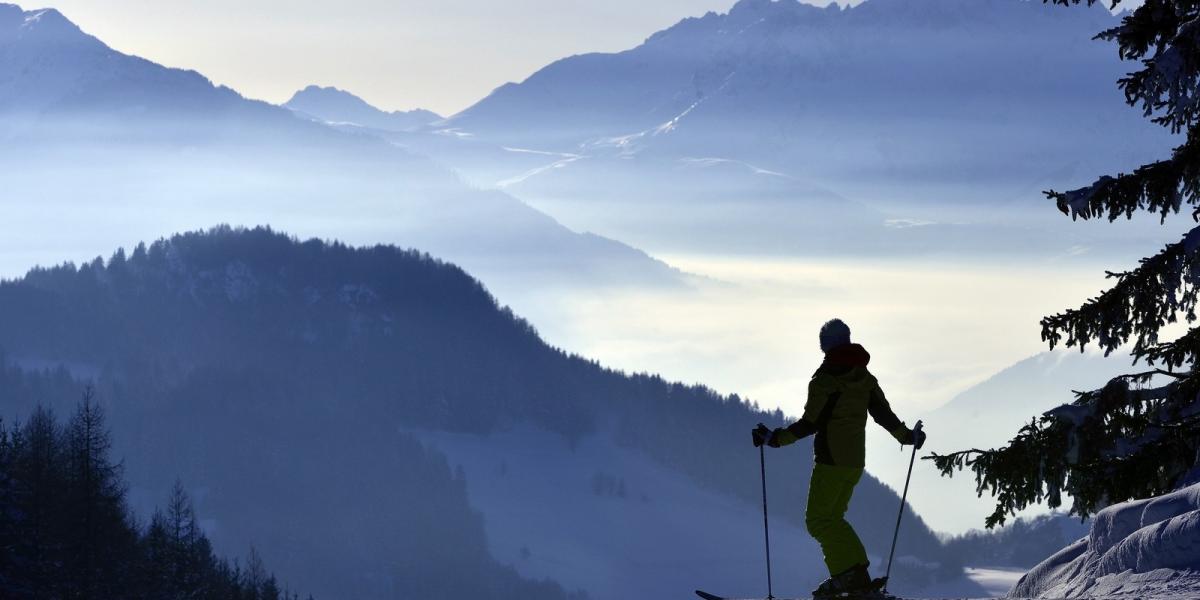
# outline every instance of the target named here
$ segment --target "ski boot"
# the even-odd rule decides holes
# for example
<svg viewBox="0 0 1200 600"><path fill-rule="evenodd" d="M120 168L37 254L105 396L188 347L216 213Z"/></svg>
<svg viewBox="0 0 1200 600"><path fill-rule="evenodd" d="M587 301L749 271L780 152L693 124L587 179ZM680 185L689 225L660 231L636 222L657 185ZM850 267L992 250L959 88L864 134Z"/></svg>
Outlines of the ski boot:
<svg viewBox="0 0 1200 600"><path fill-rule="evenodd" d="M851 596L857 600L899 600L899 598L886 591L886 585L888 581L888 577L881 577L871 580L869 589L857 596Z"/></svg>
<svg viewBox="0 0 1200 600"><path fill-rule="evenodd" d="M812 593L813 600L830 600L870 598L879 590L873 587L874 583L867 572L866 565L857 565L831 577L824 582L816 589Z"/></svg>

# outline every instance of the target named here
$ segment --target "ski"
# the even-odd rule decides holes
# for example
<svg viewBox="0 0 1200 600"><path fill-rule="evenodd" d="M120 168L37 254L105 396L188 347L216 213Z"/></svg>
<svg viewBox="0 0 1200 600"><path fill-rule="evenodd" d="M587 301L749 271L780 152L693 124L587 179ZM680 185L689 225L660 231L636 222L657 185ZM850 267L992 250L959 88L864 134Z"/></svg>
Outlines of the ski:
<svg viewBox="0 0 1200 600"><path fill-rule="evenodd" d="M773 598L769 599L760 597L758 598L737 598L725 597L713 594L700 590L695 590L695 594L704 600L805 600L798 598L794 599L780 598Z"/></svg>
<svg viewBox="0 0 1200 600"><path fill-rule="evenodd" d="M898 597L882 591L872 591L859 594L845 594L826 597L815 598L812 600L903 600ZM696 595L705 600L808 600L805 598L773 598L769 599L765 598L740 598L726 597L713 594L700 590L695 590Z"/></svg>

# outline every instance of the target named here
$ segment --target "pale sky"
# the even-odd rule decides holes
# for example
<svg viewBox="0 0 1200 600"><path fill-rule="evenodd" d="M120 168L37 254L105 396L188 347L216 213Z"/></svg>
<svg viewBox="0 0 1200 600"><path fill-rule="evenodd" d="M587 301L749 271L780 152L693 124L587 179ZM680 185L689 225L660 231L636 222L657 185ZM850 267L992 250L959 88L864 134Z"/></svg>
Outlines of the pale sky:
<svg viewBox="0 0 1200 600"><path fill-rule="evenodd" d="M191 68L250 97L279 103L307 84L331 85L347 89L385 110L427 108L448 115L467 107L507 81L520 81L552 60L573 54L595 51L616 51L635 46L651 34L686 17L727 11L736 0L341 0L302 0L246 2L242 0L42 0L20 3L24 9L55 7L82 28L116 49L174 67Z"/></svg>

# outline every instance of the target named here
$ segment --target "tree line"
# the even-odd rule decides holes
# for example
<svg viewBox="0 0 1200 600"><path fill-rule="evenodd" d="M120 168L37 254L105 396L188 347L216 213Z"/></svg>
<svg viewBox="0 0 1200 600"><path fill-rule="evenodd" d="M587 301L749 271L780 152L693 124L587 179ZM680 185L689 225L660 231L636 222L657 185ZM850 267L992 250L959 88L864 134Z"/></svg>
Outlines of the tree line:
<svg viewBox="0 0 1200 600"><path fill-rule="evenodd" d="M253 548L244 564L216 556L196 517L192 504L182 484L177 481L165 508L156 511L147 523L142 523L126 504L122 465L111 457L111 440L102 409L89 386L71 417L63 424L51 409L38 405L25 421L10 425L0 421L0 596L5 598L70 599L109 598L169 599L294 600L300 596L283 589Z"/></svg>

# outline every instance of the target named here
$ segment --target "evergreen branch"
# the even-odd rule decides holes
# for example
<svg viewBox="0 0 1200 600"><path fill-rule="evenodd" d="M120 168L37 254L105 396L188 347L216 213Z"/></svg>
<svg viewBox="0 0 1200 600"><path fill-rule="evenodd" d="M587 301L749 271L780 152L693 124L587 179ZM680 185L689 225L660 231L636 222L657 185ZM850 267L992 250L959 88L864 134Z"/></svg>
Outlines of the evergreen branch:
<svg viewBox="0 0 1200 600"><path fill-rule="evenodd" d="M1127 379L1153 373L1147 372L1114 377L1103 389L1078 394L1073 410L1054 409L1026 425L1005 447L989 450L970 449L929 457L944 475L951 477L954 471L970 469L975 473L977 495L989 492L996 500L995 508L985 521L988 528L1004 523L1007 517L1030 505L1043 502L1053 508L1061 505L1063 495L1072 496L1071 514L1085 516L1110 503L1156 495L1172 490L1179 477L1190 469L1200 445L1200 414L1179 415L1193 409L1198 383L1193 377L1150 390L1129 390Z"/></svg>
<svg viewBox="0 0 1200 600"><path fill-rule="evenodd" d="M921 460L932 460L937 468L945 475L952 477L953 475L954 466L947 467L947 465L955 465L959 463L966 465L971 465L971 455L985 454L990 451L976 448L956 451L949 454L943 455L933 452L928 455L921 457Z"/></svg>
<svg viewBox="0 0 1200 600"><path fill-rule="evenodd" d="M1144 116L1176 133L1187 130L1187 140L1173 151L1171 158L1142 166L1130 173L1102 177L1088 186L1067 192L1045 191L1065 214L1086 219L1106 215L1110 221L1122 216L1129 218L1137 211L1157 212L1161 219L1179 211L1184 199L1194 207L1193 218L1200 217L1197 195L1200 158L1193 127L1200 119L1200 3L1195 0L1145 0L1143 4L1125 16L1119 26L1100 32L1094 38L1116 42L1120 59L1141 62L1141 68L1118 80L1117 85L1124 93L1126 103L1135 107L1140 105ZM1042 0L1064 6L1094 4L1094 0Z"/></svg>
<svg viewBox="0 0 1200 600"><path fill-rule="evenodd" d="M1170 128L1173 134L1192 127L1200 113L1200 99L1197 95L1197 74L1200 69L1200 6L1193 0L1145 0L1142 4L1124 17L1120 25L1098 33L1094 39L1116 42L1121 60L1140 61L1144 67L1117 81L1130 106L1142 105L1144 115L1157 124ZM1051 3L1065 6L1082 4L1081 0L1042 0ZM1120 3L1116 0L1110 5L1110 10ZM1085 0L1089 7L1095 0Z"/></svg>
<svg viewBox="0 0 1200 600"><path fill-rule="evenodd" d="M1118 375L1112 378L1128 381L1134 383L1144 383L1148 381L1153 377L1157 375L1168 376L1177 379L1185 379L1189 376L1182 373L1166 370L1159 368L1155 368L1145 371L1134 373ZM1088 393L1073 390L1073 393L1077 396Z"/></svg>
<svg viewBox="0 0 1200 600"><path fill-rule="evenodd" d="M1188 377L1188 376L1184 374L1166 370L1160 369L1156 369L1147 373L1172 377L1178 379L1184 379Z"/></svg>
<svg viewBox="0 0 1200 600"><path fill-rule="evenodd" d="M1119 31L1111 36L1122 47L1122 57L1129 59L1141 58L1145 68L1128 75L1117 82L1126 94L1126 102L1133 106L1141 103L1144 116L1149 117L1161 111L1161 116L1151 118L1152 122L1169 128L1175 134L1196 123L1200 99L1196 94L1198 58L1200 54L1200 20L1194 10L1186 12L1162 11L1153 17L1166 17L1158 23L1166 25L1153 40L1146 40L1142 36ZM1149 58L1143 58L1148 52L1152 44L1154 54ZM1123 43L1128 38L1131 44Z"/></svg>
<svg viewBox="0 0 1200 600"><path fill-rule="evenodd" d="M1200 227L1196 227L1180 242L1169 244L1157 255L1141 260L1138 269L1121 273L1109 273L1109 277L1118 280L1114 286L1086 302L1079 309L1071 309L1042 319L1042 338L1053 349L1067 335L1065 346L1085 348L1088 343L1096 341L1107 355L1132 337L1136 340L1132 353L1136 360L1151 353L1157 344L1159 330L1167 324L1177 322L1181 312L1188 323L1194 321L1198 294L1196 274L1200 273L1200 255L1193 246L1200 242ZM1186 345L1169 347L1178 351L1166 353L1167 348L1157 352L1156 356L1179 358L1179 351L1196 348L1190 340ZM1166 362L1172 366L1179 366L1182 362Z"/></svg>
<svg viewBox="0 0 1200 600"><path fill-rule="evenodd" d="M1088 186L1065 192L1050 190L1043 192L1048 198L1054 200L1059 210L1073 219L1080 218L1086 219L1105 217L1111 222L1123 217L1130 220L1135 213L1143 211L1158 214L1162 222L1171 214L1178 213L1185 201L1193 207L1192 218L1200 217L1200 135L1189 133L1184 143L1174 149L1170 158L1138 167L1133 172L1101 177Z"/></svg>
<svg viewBox="0 0 1200 600"><path fill-rule="evenodd" d="M1173 341L1155 345L1147 349L1144 356L1148 363L1160 363L1170 367L1177 367L1187 364L1196 364L1200 358L1200 328L1192 328L1187 333ZM1178 377L1185 376L1171 373L1162 373Z"/></svg>

